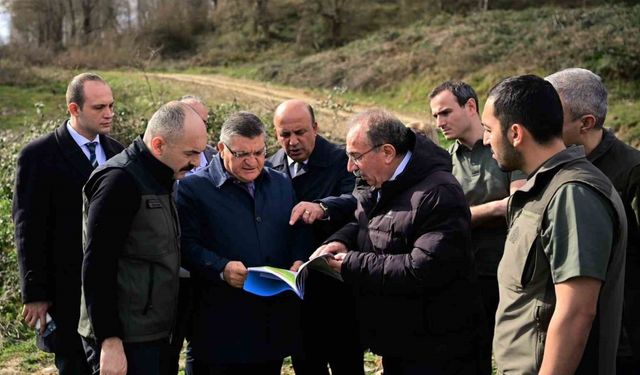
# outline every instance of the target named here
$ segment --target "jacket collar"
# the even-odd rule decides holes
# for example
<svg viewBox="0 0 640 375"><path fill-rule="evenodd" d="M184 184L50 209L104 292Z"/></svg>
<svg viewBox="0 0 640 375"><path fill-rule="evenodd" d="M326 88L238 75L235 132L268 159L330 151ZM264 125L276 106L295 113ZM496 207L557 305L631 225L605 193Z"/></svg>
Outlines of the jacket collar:
<svg viewBox="0 0 640 375"><path fill-rule="evenodd" d="M78 171L83 178L87 179L93 170L90 162L73 138L69 132L66 126L68 119L54 131L55 138L59 146L61 153L68 162L71 165Z"/></svg>
<svg viewBox="0 0 640 375"><path fill-rule="evenodd" d="M223 165L223 162L221 158L219 153L214 155L214 156L210 163L204 171L204 172L217 188L219 189L228 181L232 182L237 181L231 174L227 172ZM260 180L264 178L268 178L269 175L266 170L267 167L263 167L263 169L259 175L254 182L256 183L256 188L258 185Z"/></svg>
<svg viewBox="0 0 640 375"><path fill-rule="evenodd" d="M590 162L594 162L607 153L615 143L616 137L608 130L604 128L602 138L599 144L592 151L587 157Z"/></svg>
<svg viewBox="0 0 640 375"><path fill-rule="evenodd" d="M471 149L464 145L458 140L455 141L451 147L451 152L452 154L456 153L460 151L470 151L477 148L487 147L489 147L484 145L483 140L484 139L478 139L473 145Z"/></svg>
<svg viewBox="0 0 640 375"><path fill-rule="evenodd" d="M170 191L172 190L175 179L174 178L174 171L169 167L153 156L142 139L142 136L138 136L134 141L130 147L136 152L151 175L165 188Z"/></svg>
<svg viewBox="0 0 640 375"><path fill-rule="evenodd" d="M571 146L557 153L546 161L535 171L530 175L526 183L518 190L528 192L536 186L536 181L540 179L544 179L544 177L558 169L564 165L571 162L585 157L584 148L583 146Z"/></svg>

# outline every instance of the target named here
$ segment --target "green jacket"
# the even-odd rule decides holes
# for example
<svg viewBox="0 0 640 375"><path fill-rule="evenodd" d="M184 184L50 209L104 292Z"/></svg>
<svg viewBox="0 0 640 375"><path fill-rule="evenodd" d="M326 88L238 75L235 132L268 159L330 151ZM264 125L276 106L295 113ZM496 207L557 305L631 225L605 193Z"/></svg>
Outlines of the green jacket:
<svg viewBox="0 0 640 375"><path fill-rule="evenodd" d="M592 374L609 375L615 373L615 359L620 328L624 275L625 251L627 231L624 210L619 196L606 176L585 159L583 147L572 147L557 154L542 165L510 199L508 215L509 231L502 260L498 269L500 300L496 317L496 327L494 339L494 352L499 374L537 374L542 362L548 326L554 311L556 301L554 283L562 282L576 276L592 276L603 280L598 300L597 312L583 357L576 374ZM589 201L599 201L604 203L602 212L593 212L597 218L611 216L609 233L612 244L612 249L590 248L588 241L577 241L581 247L570 246L567 253L561 253L561 242L575 244L563 237L559 224L548 222L550 203L560 190L572 184L586 189L590 195ZM574 225L573 232L583 236L585 230L595 235L607 236L607 227L595 228L588 222L593 219L585 215L566 225ZM604 257L604 261L594 262L604 271L596 276L588 268L578 263ZM590 203L567 200L562 207L555 207L564 213L575 205L585 205ZM568 269L574 271L573 261L579 264L577 272L561 275ZM565 270L563 264L569 264Z"/></svg>

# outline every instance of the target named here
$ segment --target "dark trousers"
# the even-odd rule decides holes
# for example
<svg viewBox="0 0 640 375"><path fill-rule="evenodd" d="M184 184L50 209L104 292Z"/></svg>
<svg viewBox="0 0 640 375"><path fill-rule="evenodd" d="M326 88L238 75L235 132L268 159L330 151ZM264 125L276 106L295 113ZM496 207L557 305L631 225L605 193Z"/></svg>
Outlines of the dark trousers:
<svg viewBox="0 0 640 375"><path fill-rule="evenodd" d="M311 273L306 281L305 288L305 298L302 303L302 323L303 349L301 354L292 355L292 362L296 375L329 375L328 365L331 367L331 375L364 375L363 350L359 340L358 325L355 316L355 308L350 291L343 283L321 273L310 270ZM338 339L327 334L325 322L328 318L336 315L340 316L341 331Z"/></svg>
<svg viewBox="0 0 640 375"><path fill-rule="evenodd" d="M383 368L383 375L451 375L455 374L464 375L471 375L476 374L477 365L474 360L466 361L457 361L445 364L440 364L432 360L415 360L396 358L391 358L383 356L382 360Z"/></svg>
<svg viewBox="0 0 640 375"><path fill-rule="evenodd" d="M139 343L123 343L124 350L127 362L127 375L161 375L160 366L160 358L163 351L168 343L166 339L149 342ZM100 374L100 356L101 346L93 340L83 338L83 343L88 362L92 370L94 375Z"/></svg>
<svg viewBox="0 0 640 375"><path fill-rule="evenodd" d="M80 339L78 339L78 347L76 351L61 353L55 353L55 364L60 375L90 375L92 372L87 362L87 358L83 349Z"/></svg>
<svg viewBox="0 0 640 375"><path fill-rule="evenodd" d="M491 374L492 362L492 345L495 326L495 316L499 300L497 276L478 276L478 284L485 312L486 323L479 334L478 362L479 366L484 370L479 373L486 373Z"/></svg>
<svg viewBox="0 0 640 375"><path fill-rule="evenodd" d="M278 360L248 364L210 364L199 361L197 359L193 361L193 371L194 375L258 375L280 375L283 359Z"/></svg>
<svg viewBox="0 0 640 375"><path fill-rule="evenodd" d="M617 359L617 375L640 375L640 364L631 357L622 357L618 356Z"/></svg>
<svg viewBox="0 0 640 375"><path fill-rule="evenodd" d="M177 314L175 323L170 341L161 357L161 367L163 375L177 375L179 368L179 358L185 339L187 340L187 347L185 369L185 375L193 375L193 360L190 348L191 332L194 309L194 290L191 278L180 278L179 289Z"/></svg>

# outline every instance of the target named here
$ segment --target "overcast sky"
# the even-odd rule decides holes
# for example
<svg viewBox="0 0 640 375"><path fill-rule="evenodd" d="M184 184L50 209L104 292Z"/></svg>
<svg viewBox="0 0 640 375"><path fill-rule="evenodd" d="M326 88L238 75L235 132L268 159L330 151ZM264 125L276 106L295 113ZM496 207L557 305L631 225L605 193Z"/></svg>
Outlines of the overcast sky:
<svg viewBox="0 0 640 375"><path fill-rule="evenodd" d="M10 23L10 19L9 15L4 7L0 6L0 43L5 44L3 43L8 43L9 39L9 34L10 26L9 28Z"/></svg>

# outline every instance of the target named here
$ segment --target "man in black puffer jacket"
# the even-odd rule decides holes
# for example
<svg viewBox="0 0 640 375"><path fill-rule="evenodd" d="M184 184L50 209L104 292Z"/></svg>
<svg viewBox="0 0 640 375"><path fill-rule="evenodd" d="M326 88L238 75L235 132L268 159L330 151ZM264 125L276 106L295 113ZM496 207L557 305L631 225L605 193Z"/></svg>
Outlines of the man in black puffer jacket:
<svg viewBox="0 0 640 375"><path fill-rule="evenodd" d="M363 178L371 187L353 192L359 202L355 213L357 222L348 224L331 237L313 254L332 253L335 257L329 264L342 273L345 283L351 286L357 299L358 314L363 342L375 353L382 355L385 374L475 374L480 372L476 360L480 328L484 313L474 280L470 240L470 212L460 185L452 175L450 155L425 138L415 134L392 115L382 110L374 109L359 114L352 121L347 137L348 169Z"/></svg>

